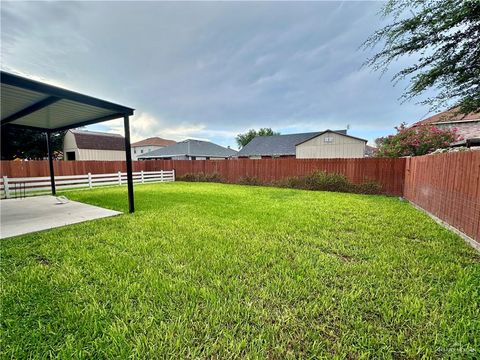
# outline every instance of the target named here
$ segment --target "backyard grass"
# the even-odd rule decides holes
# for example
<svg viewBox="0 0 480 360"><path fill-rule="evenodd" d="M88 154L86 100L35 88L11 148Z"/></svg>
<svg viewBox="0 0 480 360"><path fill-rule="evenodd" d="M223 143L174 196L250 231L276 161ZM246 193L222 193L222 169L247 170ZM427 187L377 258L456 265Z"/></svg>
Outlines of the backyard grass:
<svg viewBox="0 0 480 360"><path fill-rule="evenodd" d="M140 358L273 358L478 358L480 354L480 256L461 239L398 198L204 183L166 183L135 186L137 212L1 241L1 358ZM125 186L64 193L68 198L126 212L127 199Z"/></svg>

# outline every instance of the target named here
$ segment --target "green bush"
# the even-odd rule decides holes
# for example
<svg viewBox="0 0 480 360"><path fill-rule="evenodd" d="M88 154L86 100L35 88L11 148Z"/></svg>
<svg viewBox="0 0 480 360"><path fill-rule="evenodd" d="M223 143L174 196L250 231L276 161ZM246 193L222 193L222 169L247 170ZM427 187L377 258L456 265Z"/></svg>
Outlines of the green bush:
<svg viewBox="0 0 480 360"><path fill-rule="evenodd" d="M241 177L238 182L238 183L242 185L246 185L259 186L264 184L256 177L246 175L248 176Z"/></svg>
<svg viewBox="0 0 480 360"><path fill-rule="evenodd" d="M344 175L335 173L328 173L324 171L315 172L308 176L306 176L306 182L308 189L313 190L329 191L342 192L349 192L351 185L352 185Z"/></svg>
<svg viewBox="0 0 480 360"><path fill-rule="evenodd" d="M355 193L368 194L381 194L382 190L381 185L373 181L369 181L361 184L355 184L355 190L357 191L351 191Z"/></svg>
<svg viewBox="0 0 480 360"><path fill-rule="evenodd" d="M186 173L185 175L177 177L178 182L179 181L194 182L213 182L218 183L225 182L224 180L219 173L216 173L206 174L202 172L198 172L200 173Z"/></svg>
<svg viewBox="0 0 480 360"><path fill-rule="evenodd" d="M328 173L324 171L318 171L303 177L292 177L273 182L272 185L285 188L300 189L306 190L321 191L346 192L350 193L377 194L381 193L381 187L378 183L371 181L360 184L353 184L344 175L336 173Z"/></svg>

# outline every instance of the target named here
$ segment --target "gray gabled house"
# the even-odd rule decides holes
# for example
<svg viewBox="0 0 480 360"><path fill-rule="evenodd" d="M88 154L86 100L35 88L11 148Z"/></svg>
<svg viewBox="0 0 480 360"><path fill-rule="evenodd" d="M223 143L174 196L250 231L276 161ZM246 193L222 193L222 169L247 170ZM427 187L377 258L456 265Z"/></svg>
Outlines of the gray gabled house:
<svg viewBox="0 0 480 360"><path fill-rule="evenodd" d="M236 157L237 151L206 141L188 139L172 145L137 156L139 160L159 159L174 160L221 160Z"/></svg>
<svg viewBox="0 0 480 360"><path fill-rule="evenodd" d="M364 156L367 140L348 135L346 130L327 130L320 132L303 133L272 136L257 136L239 151L238 157L243 158L256 159L278 157L288 157L308 159L309 158L356 158Z"/></svg>

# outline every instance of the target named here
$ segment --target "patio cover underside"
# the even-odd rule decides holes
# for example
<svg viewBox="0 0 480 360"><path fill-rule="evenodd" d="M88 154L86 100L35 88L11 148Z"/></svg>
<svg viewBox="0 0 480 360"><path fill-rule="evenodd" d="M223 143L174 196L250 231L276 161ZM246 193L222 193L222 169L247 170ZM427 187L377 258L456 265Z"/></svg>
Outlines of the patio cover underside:
<svg viewBox="0 0 480 360"><path fill-rule="evenodd" d="M126 116L132 115L134 110L130 108L85 95L28 79L9 73L1 72L1 125L9 124L33 128L45 131L56 131L83 126Z"/></svg>

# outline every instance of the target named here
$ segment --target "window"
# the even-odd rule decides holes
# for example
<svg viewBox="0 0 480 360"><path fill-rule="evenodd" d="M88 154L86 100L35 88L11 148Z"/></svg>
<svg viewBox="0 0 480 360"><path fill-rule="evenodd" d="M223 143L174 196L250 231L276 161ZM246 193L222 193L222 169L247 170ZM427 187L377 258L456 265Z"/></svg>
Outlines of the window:
<svg viewBox="0 0 480 360"><path fill-rule="evenodd" d="M137 152L135 147L134 150L134 154L138 153Z"/></svg>
<svg viewBox="0 0 480 360"><path fill-rule="evenodd" d="M334 142L334 138L331 136L328 136L324 137L324 143L327 144L333 144Z"/></svg>
<svg viewBox="0 0 480 360"><path fill-rule="evenodd" d="M143 149L141 149L141 153L143 154Z"/></svg>
<svg viewBox="0 0 480 360"><path fill-rule="evenodd" d="M68 151L70 152L66 152L66 160L76 160L76 156L75 151Z"/></svg>

